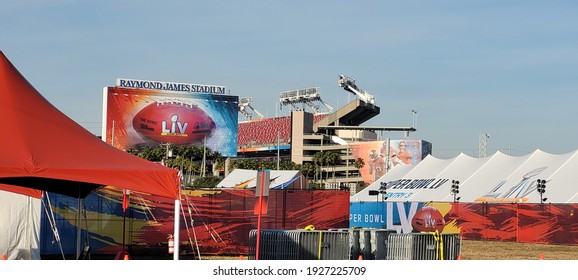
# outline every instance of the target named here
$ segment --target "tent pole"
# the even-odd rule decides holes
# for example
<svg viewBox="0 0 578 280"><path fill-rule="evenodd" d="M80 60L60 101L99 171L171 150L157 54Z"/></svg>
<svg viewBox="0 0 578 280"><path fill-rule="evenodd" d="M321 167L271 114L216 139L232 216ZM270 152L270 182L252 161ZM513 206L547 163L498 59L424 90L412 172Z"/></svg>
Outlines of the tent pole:
<svg viewBox="0 0 578 280"><path fill-rule="evenodd" d="M180 223L179 219L180 215L179 216L180 208L180 199L176 199L175 201L174 208L175 208L174 213L174 235L173 233L174 239L174 245L173 260L178 260L179 258L179 239L180 241L179 232L179 227Z"/></svg>
<svg viewBox="0 0 578 280"><path fill-rule="evenodd" d="M79 196L78 201L77 221L77 229L76 248L76 259L78 259L80 255L81 239L81 213L83 206L83 202L81 198Z"/></svg>
<svg viewBox="0 0 578 280"><path fill-rule="evenodd" d="M127 211L123 210L123 218L122 235L122 251L124 252L126 251L125 246L126 248L125 243L126 243L125 241L126 223L126 212Z"/></svg>

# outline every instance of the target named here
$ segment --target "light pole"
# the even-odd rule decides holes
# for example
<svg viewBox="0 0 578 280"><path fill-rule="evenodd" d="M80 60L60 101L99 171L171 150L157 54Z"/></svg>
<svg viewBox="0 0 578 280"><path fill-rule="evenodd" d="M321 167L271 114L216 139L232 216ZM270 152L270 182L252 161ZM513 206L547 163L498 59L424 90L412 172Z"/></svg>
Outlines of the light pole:
<svg viewBox="0 0 578 280"><path fill-rule="evenodd" d="M387 186L387 183L385 182L381 182L380 184L379 193L380 193L382 197L382 201L388 200L387 199L388 197L386 196L387 192L386 190Z"/></svg>
<svg viewBox="0 0 578 280"><path fill-rule="evenodd" d="M546 181L547 180L539 179L537 181L537 190L540 195L540 203L543 204L547 199L548 198L543 198L543 194L545 193L546 183L545 185Z"/></svg>
<svg viewBox="0 0 578 280"><path fill-rule="evenodd" d="M163 165L166 166L168 165L168 159L173 157L173 152L171 148L170 150L171 143L165 143L160 145L164 145L166 147L165 156L163 160Z"/></svg>
<svg viewBox="0 0 578 280"><path fill-rule="evenodd" d="M457 197L457 195L459 192L459 181L457 180L452 180L451 192L453 195L453 197L454 203L459 202L459 201L461 197Z"/></svg>
<svg viewBox="0 0 578 280"><path fill-rule="evenodd" d="M379 202L379 198L381 195L382 199L382 202L386 202L384 201L387 200L388 197L386 196L387 192L386 190L387 184L386 182L381 182L380 184L380 188L377 190L369 190L369 193L367 193L371 196L376 196L376 202Z"/></svg>
<svg viewBox="0 0 578 280"><path fill-rule="evenodd" d="M368 194L371 196L376 196L376 202L379 202L379 191L377 190L369 190Z"/></svg>
<svg viewBox="0 0 578 280"><path fill-rule="evenodd" d="M417 111L415 110L411 110L413 118L412 120L412 124L413 128L415 128L417 131Z"/></svg>

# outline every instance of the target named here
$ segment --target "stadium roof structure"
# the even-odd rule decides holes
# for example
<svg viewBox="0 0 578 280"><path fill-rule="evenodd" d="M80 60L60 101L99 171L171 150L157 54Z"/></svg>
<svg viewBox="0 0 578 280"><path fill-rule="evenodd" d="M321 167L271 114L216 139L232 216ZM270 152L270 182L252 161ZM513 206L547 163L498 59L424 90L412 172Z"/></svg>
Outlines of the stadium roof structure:
<svg viewBox="0 0 578 280"><path fill-rule="evenodd" d="M411 127L389 126L355 126L333 125L328 125L326 126L318 126L319 129L330 131L335 130L356 130L379 131L394 131L415 132L417 128Z"/></svg>
<svg viewBox="0 0 578 280"><path fill-rule="evenodd" d="M536 150L530 154L523 156L511 156L498 152L488 157L476 158L463 154L450 159L440 159L430 155L415 166L397 166L363 190L351 198L352 202L374 201L401 202L469 202L492 203L578 203L578 172L578 150L564 154L551 154L540 150ZM544 192L538 191L542 185ZM452 187L459 192L452 192ZM377 200L375 194L379 195Z"/></svg>

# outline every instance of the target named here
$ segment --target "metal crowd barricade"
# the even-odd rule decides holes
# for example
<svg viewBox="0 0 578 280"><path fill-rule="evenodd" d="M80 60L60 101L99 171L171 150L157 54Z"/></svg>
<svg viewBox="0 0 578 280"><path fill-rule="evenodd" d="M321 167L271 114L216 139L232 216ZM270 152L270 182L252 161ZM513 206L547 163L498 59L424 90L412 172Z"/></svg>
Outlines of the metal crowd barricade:
<svg viewBox="0 0 578 280"><path fill-rule="evenodd" d="M260 235L260 241L259 260L347 260L350 256L350 248L349 231L297 230L261 230ZM256 260L256 244L257 230L251 230L249 234L249 259Z"/></svg>
<svg viewBox="0 0 578 280"><path fill-rule="evenodd" d="M365 260L457 260L460 254L461 244L461 238L459 234L433 233L412 233L402 234L390 229L360 228L352 228L348 229L312 230L261 230L259 260L357 260L360 256ZM256 260L256 230L251 230L249 234L249 259Z"/></svg>
<svg viewBox="0 0 578 280"><path fill-rule="evenodd" d="M387 260L457 260L460 253L461 243L461 239L459 234L447 234L436 232L432 233L389 234L388 238L388 247Z"/></svg>
<svg viewBox="0 0 578 280"><path fill-rule="evenodd" d="M360 254L364 260L369 260L373 259L372 253L371 234L371 229L369 229L365 228L360 230L359 240L360 246Z"/></svg>
<svg viewBox="0 0 578 280"><path fill-rule="evenodd" d="M351 228L350 230L349 228L350 236L350 246L351 250L350 257L351 260L357 260L360 255L361 255L361 251L360 234L361 230L356 228Z"/></svg>
<svg viewBox="0 0 578 280"><path fill-rule="evenodd" d="M389 235L398 233L397 231L392 229L373 229L372 232L371 244L372 248L372 253L373 259L378 260L383 260L387 259L389 243Z"/></svg>
<svg viewBox="0 0 578 280"><path fill-rule="evenodd" d="M260 241L261 250L259 252L259 259L276 260L297 260L299 256L299 247L295 245L299 242L299 235L295 232L279 230L261 230ZM256 230L251 230L249 237L249 258L255 259L256 255Z"/></svg>

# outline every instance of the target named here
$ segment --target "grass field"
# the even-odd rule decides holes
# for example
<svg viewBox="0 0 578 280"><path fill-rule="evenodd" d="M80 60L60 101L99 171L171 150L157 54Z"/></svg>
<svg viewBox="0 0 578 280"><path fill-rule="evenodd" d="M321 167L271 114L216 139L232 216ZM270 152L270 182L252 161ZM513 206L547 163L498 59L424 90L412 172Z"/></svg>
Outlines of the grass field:
<svg viewBox="0 0 578 280"><path fill-rule="evenodd" d="M578 246L562 245L552 245L510 242L490 241L481 241L463 240L462 243L461 255L463 260L538 260L542 259L547 260L578 260ZM242 259L247 259L246 256L205 256L201 259L210 260L216 260L221 259L225 260Z"/></svg>
<svg viewBox="0 0 578 280"><path fill-rule="evenodd" d="M558 245L552 245L510 242L490 241L479 241L463 240L461 253L464 260L538 260L542 258L545 260L578 260L578 246Z"/></svg>

